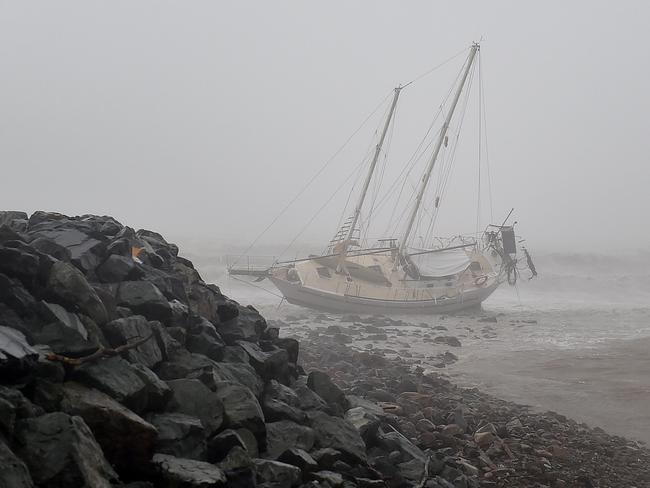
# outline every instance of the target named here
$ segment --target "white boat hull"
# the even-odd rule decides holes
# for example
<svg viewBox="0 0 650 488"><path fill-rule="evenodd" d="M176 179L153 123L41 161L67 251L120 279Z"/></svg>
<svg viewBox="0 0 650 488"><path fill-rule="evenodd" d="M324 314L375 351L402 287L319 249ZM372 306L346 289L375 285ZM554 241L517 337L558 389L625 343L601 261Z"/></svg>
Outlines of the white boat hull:
<svg viewBox="0 0 650 488"><path fill-rule="evenodd" d="M449 313L471 308L477 307L494 292L500 283L496 281L487 286L468 290L461 293L454 297L434 300L389 300L333 293L308 287L298 283L294 283L275 277L269 278L281 292L288 302L294 304L314 309L339 313L386 314L430 314Z"/></svg>

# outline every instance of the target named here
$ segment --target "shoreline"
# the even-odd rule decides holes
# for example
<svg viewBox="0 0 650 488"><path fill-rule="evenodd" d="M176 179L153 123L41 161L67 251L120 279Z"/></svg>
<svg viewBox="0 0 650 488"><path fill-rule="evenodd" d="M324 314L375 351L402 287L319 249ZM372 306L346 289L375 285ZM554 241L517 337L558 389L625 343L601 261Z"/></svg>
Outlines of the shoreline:
<svg viewBox="0 0 650 488"><path fill-rule="evenodd" d="M650 401L650 361L647 354L650 349L650 337L631 340L615 340L587 348L564 350L528 350L512 351L507 354L499 353L486 357L461 359L450 374L451 378L466 385L473 385L507 400L528 404L537 409L552 409L583 422L644 443L650 443L650 410L646 409Z"/></svg>
<svg viewBox="0 0 650 488"><path fill-rule="evenodd" d="M401 431L411 434L410 440L421 447L431 446L455 451L457 457L466 457L482 470L482 486L549 486L558 487L579 486L590 487L647 486L650 481L650 451L627 438L606 433L603 429L586 425L552 411L539 411L534 408L501 398L479 388L463 387L435 372L427 372L410 362L348 347L325 335L301 340L305 368L325 370L346 393L360 394L362 390L367 397L393 405ZM473 436L449 429L450 416L458 420L458 411L462 418L469 420L476 432ZM481 437L486 432L500 438L501 444L488 443L481 447ZM427 382L435 383L436 400L426 399ZM432 428L430 420L442 423Z"/></svg>

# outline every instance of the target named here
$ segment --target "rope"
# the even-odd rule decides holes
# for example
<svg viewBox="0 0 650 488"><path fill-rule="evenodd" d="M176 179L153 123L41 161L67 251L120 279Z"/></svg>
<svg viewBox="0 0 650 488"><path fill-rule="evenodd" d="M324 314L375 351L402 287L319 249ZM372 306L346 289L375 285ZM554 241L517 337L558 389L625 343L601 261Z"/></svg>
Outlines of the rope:
<svg viewBox="0 0 650 488"><path fill-rule="evenodd" d="M479 54L479 79L482 96L482 102L483 124L485 144L486 164L488 187L488 194L490 206L490 221L494 222L493 211L493 207L491 181L489 158L487 130L486 107L485 99L486 99L482 73L482 56Z"/></svg>
<svg viewBox="0 0 650 488"><path fill-rule="evenodd" d="M234 280L238 281L249 286L257 288L262 290L266 292L279 298L284 299L284 296L271 291L259 285L256 285L247 281L238 278L232 275L229 275L230 278Z"/></svg>
<svg viewBox="0 0 650 488"><path fill-rule="evenodd" d="M327 200L316 212L307 223L282 251L279 256L282 256L286 252L307 229L320 213L328 206L331 201L336 195L359 169L363 165L364 161L361 161L345 179L336 189Z"/></svg>

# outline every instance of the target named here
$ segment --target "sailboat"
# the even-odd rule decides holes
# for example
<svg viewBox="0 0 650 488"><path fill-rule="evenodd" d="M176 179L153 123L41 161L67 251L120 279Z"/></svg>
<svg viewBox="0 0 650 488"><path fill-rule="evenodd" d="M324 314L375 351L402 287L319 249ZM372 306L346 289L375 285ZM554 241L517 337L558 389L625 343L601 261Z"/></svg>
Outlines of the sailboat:
<svg viewBox="0 0 650 488"><path fill-rule="evenodd" d="M427 189L442 148L447 145L450 125L480 47L476 42L470 48L453 97L427 163L400 238L387 237L379 239L372 245L363 245L358 224L387 134L403 87L395 88L391 104L352 215L338 231L323 253L289 261L275 262L268 268L257 270L233 266L229 268L230 275L254 275L261 279L268 278L288 302L314 309L345 313L394 314L412 313L419 314L447 313L478 306L506 281L513 283L523 266L527 266L536 275L528 250L523 249L525 259L518 259L518 239L515 235L514 225L505 225L508 218L500 225L491 225L479 236L458 239L441 245L415 248L411 245L416 221L421 213Z"/></svg>

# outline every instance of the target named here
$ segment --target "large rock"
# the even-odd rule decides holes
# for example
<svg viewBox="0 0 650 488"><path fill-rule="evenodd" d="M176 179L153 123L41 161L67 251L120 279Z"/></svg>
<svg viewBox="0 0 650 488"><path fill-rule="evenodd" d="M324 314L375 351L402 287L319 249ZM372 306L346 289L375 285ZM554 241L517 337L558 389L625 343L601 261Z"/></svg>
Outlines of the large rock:
<svg viewBox="0 0 650 488"><path fill-rule="evenodd" d="M0 325L0 379L16 379L33 368L36 364L38 360L38 352L28 344L23 334L17 330Z"/></svg>
<svg viewBox="0 0 650 488"><path fill-rule="evenodd" d="M218 361L223 358L223 351L225 344L213 325L205 319L201 318L199 322L192 325L187 331L185 346L190 352L202 354L211 359Z"/></svg>
<svg viewBox="0 0 650 488"><path fill-rule="evenodd" d="M98 389L137 413L141 413L147 408L148 400L147 386L131 365L125 360L119 357L113 357L108 359L100 360L96 362L83 364L74 371L73 378L82 383Z"/></svg>
<svg viewBox="0 0 650 488"><path fill-rule="evenodd" d="M228 300L221 294L217 287L210 286L202 282L194 270L181 269L177 263L176 269L181 271L185 278L185 285L189 288L188 297L189 304L192 311L202 317L214 324L220 324L224 319L219 316L218 312L221 305ZM218 331L229 344L243 337L241 332L236 332L237 338L224 337L221 330Z"/></svg>
<svg viewBox="0 0 650 488"><path fill-rule="evenodd" d="M313 371L308 375L307 386L316 393L332 407L335 411L339 411L341 413L348 408L348 402L342 390L334 384L326 373L319 371Z"/></svg>
<svg viewBox="0 0 650 488"><path fill-rule="evenodd" d="M27 213L20 211L0 211L0 225L6 225L14 229L15 221L20 221L22 227L22 222L27 221L28 217Z"/></svg>
<svg viewBox="0 0 650 488"><path fill-rule="evenodd" d="M264 415L267 422L273 422L283 420L289 420L297 423L302 424L307 422L307 416L305 412L282 401L272 398L266 397L262 398L261 404Z"/></svg>
<svg viewBox="0 0 650 488"><path fill-rule="evenodd" d="M155 339L162 356L162 361L169 361L179 352L182 346L170 333L168 329L164 327L157 321L152 321L150 324L154 333Z"/></svg>
<svg viewBox="0 0 650 488"><path fill-rule="evenodd" d="M97 294L80 271L72 265L58 260L51 268L47 285L48 293L60 301L72 307L76 307L94 320L97 324L102 325L106 322L108 317L106 309L103 303L99 298Z"/></svg>
<svg viewBox="0 0 650 488"><path fill-rule="evenodd" d="M155 268L145 264L140 264L136 267L140 275L140 279L154 284L169 301L176 300L183 302L187 302L187 294L186 289L181 278L165 270Z"/></svg>
<svg viewBox="0 0 650 488"><path fill-rule="evenodd" d="M101 282L108 283L112 283L124 281L130 278L136 278L142 274L139 273L133 260L130 256L122 256L115 254L111 254L95 271Z"/></svg>
<svg viewBox="0 0 650 488"><path fill-rule="evenodd" d="M63 385L63 399L61 403L61 409L68 414L82 417L91 430L109 462L121 473L137 471L150 461L157 432L155 427L105 394L97 390L88 388L78 383L68 382Z"/></svg>
<svg viewBox="0 0 650 488"><path fill-rule="evenodd" d="M256 473L257 481L261 483L266 483L275 488L290 488L300 484L302 477L301 471L296 467L285 463L263 459L253 459Z"/></svg>
<svg viewBox="0 0 650 488"><path fill-rule="evenodd" d="M146 385L147 399L147 410L156 411L164 410L173 395L171 388L155 374L152 370L141 364L132 364L133 370Z"/></svg>
<svg viewBox="0 0 650 488"><path fill-rule="evenodd" d="M69 262L71 259L71 253L67 248L50 239L43 237L39 237L29 242L30 247L35 249L42 253L47 254L61 261Z"/></svg>
<svg viewBox="0 0 650 488"><path fill-rule="evenodd" d="M8 448L4 442L0 438L0 487L5 488L33 488L34 486L31 476L25 464Z"/></svg>
<svg viewBox="0 0 650 488"><path fill-rule="evenodd" d="M260 404L250 389L238 383L226 382L221 382L216 384L216 395L222 403L224 407L225 416L229 427L234 428L246 428L255 434L258 439L263 439L265 433L264 416Z"/></svg>
<svg viewBox="0 0 650 488"><path fill-rule="evenodd" d="M234 487L242 486L243 487L255 486L255 478L253 470L253 462L251 457L245 449L239 446L234 446L228 453L226 457L217 464L219 468L225 471L229 482L229 486Z"/></svg>
<svg viewBox="0 0 650 488"><path fill-rule="evenodd" d="M300 400L296 392L292 389L272 379L266 386L262 398L261 403L267 422L271 421L288 420L302 424L307 422L307 416L300 408Z"/></svg>
<svg viewBox="0 0 650 488"><path fill-rule="evenodd" d="M345 419L355 427L364 441L368 442L375 434L380 424L380 418L362 407L356 407L348 410L345 415Z"/></svg>
<svg viewBox="0 0 650 488"><path fill-rule="evenodd" d="M67 221L65 224L46 227L42 226L33 235L46 238L65 248L69 251L71 261L78 267L87 273L93 271L100 262L102 254L105 248L104 242L93 237L86 231L90 228L84 225L77 225Z"/></svg>
<svg viewBox="0 0 650 488"><path fill-rule="evenodd" d="M135 313L143 315L147 318L153 320L164 320L171 316L171 308L166 298L154 284L147 281L129 281L120 283L117 295L117 305L128 307Z"/></svg>
<svg viewBox="0 0 650 488"><path fill-rule="evenodd" d="M146 342L126 352L126 357L132 362L139 363L151 368L161 362L163 357L158 345L152 326L144 316L132 316L125 318L117 319L106 324L103 329L105 337L113 348L114 348L146 338L150 338Z"/></svg>
<svg viewBox="0 0 650 488"><path fill-rule="evenodd" d="M0 273L0 302L4 303L11 308L17 313L22 316L31 315L36 301L32 295L22 284L19 279L13 279L4 274Z"/></svg>
<svg viewBox="0 0 650 488"><path fill-rule="evenodd" d="M155 448L157 452L172 455L183 458L199 460L205 460L206 456L206 434L200 419L180 413L161 413L150 416L149 420L158 431L158 435Z"/></svg>
<svg viewBox="0 0 650 488"><path fill-rule="evenodd" d="M207 460L210 462L218 462L225 458L234 447L238 447L247 450L246 443L236 431L231 429L227 429L208 439L207 448Z"/></svg>
<svg viewBox="0 0 650 488"><path fill-rule="evenodd" d="M208 436L218 430L224 422L224 405L219 395L211 391L202 383L198 380L194 379L178 379L167 382L173 392L173 396L168 406L168 410L185 414L199 418L205 427Z"/></svg>
<svg viewBox="0 0 650 488"><path fill-rule="evenodd" d="M420 448L419 448L404 436L393 430L386 432L379 430L377 436L380 445L382 445L387 451L399 451L404 459L410 460L414 459L423 462L426 460L426 456Z"/></svg>
<svg viewBox="0 0 650 488"><path fill-rule="evenodd" d="M41 344L47 344L53 352L67 356L78 357L90 354L98 349L101 344L101 333L97 327L88 322L92 329L92 334L77 315L68 311L59 305L43 301L38 304L39 315L47 322L40 330L32 334L34 341Z"/></svg>
<svg viewBox="0 0 650 488"><path fill-rule="evenodd" d="M16 243L19 241L8 241L4 246L0 246L0 272L19 279L28 286L33 283L38 275L40 262L39 257L36 251L30 248L23 243L21 247L8 247L12 243Z"/></svg>
<svg viewBox="0 0 650 488"><path fill-rule="evenodd" d="M298 406L301 410L308 411L329 411L330 409L327 403L316 393L311 389L305 385L298 385L293 388L299 400Z"/></svg>
<svg viewBox="0 0 650 488"><path fill-rule="evenodd" d="M24 237L7 225L0 225L0 244L4 244L5 242L20 241L24 241Z"/></svg>
<svg viewBox="0 0 650 488"><path fill-rule="evenodd" d="M37 485L45 487L75 487L111 488L111 481L117 480L117 475L105 458L91 431L82 418L77 416L70 416L61 412L55 412L38 417L21 421L17 427L17 453L26 463L33 479Z"/></svg>
<svg viewBox="0 0 650 488"><path fill-rule="evenodd" d="M77 332L80 337L84 340L88 340L88 332L77 315L69 312L63 307L57 304L41 301L39 304L39 312L42 318L47 322L60 322L73 331Z"/></svg>
<svg viewBox="0 0 650 488"><path fill-rule="evenodd" d="M212 360L201 354L193 354L184 349L180 349L172 358L159 364L155 369L156 373L161 378L165 380L183 379L189 377L197 378L202 376L205 372L210 370L216 363Z"/></svg>
<svg viewBox="0 0 650 488"><path fill-rule="evenodd" d="M53 222L59 222L67 220L69 218L67 216L57 212L36 211L30 215L28 221L28 227L30 231L37 230L41 224L49 224Z"/></svg>
<svg viewBox="0 0 650 488"><path fill-rule="evenodd" d="M227 344L232 345L241 340L252 342L258 342L261 335L266 328L266 321L252 306L244 307L234 304L220 304L216 311L222 321L217 324L217 329L221 336ZM232 309L235 306L237 315L233 315Z"/></svg>
<svg viewBox="0 0 650 488"><path fill-rule="evenodd" d="M267 453L269 458L276 459L284 452L289 449L294 447L309 451L313 448L315 440L315 435L312 429L287 420L282 421L266 423L266 439Z"/></svg>
<svg viewBox="0 0 650 488"><path fill-rule="evenodd" d="M0 385L0 399L11 405L8 410L4 408L2 421L6 426L8 421L10 421L9 416L14 415L10 412L15 412L15 418L28 418L42 415L43 411L28 400L19 390L3 386Z"/></svg>
<svg viewBox="0 0 650 488"><path fill-rule="evenodd" d="M304 450L296 447L285 450L278 458L278 461L298 467L303 473L306 473L314 471L318 469L318 463Z"/></svg>
<svg viewBox="0 0 650 488"><path fill-rule="evenodd" d="M278 347L286 350L288 354L288 358L289 362L293 363L297 363L299 354L299 343L296 339L292 338L278 338L274 340L274 344Z"/></svg>
<svg viewBox="0 0 650 488"><path fill-rule="evenodd" d="M316 446L323 448L331 448L339 451L346 455L349 459L355 462L366 462L366 447L364 442L356 428L349 422L341 418L333 417L322 412L309 412L311 426L314 431L316 440Z"/></svg>
<svg viewBox="0 0 650 488"><path fill-rule="evenodd" d="M264 351L256 344L246 341L237 341L240 346L248 354L250 363L259 375L266 380L275 379L283 383L287 383L289 378L288 357L288 352L284 349L274 347L270 350Z"/></svg>
<svg viewBox="0 0 650 488"><path fill-rule="evenodd" d="M215 363L210 367L206 368L199 374L190 374L190 377L196 377L202 381L207 386L212 389L216 389L216 384L224 381L242 384L250 389L256 397L259 397L263 388L263 384L261 379L250 365L240 363L236 364L228 363Z"/></svg>
<svg viewBox="0 0 650 488"><path fill-rule="evenodd" d="M218 488L227 486L227 479L223 471L214 465L209 463L195 460L179 458L165 454L157 454L153 456L152 464L156 473L157 479L156 487L161 488Z"/></svg>

